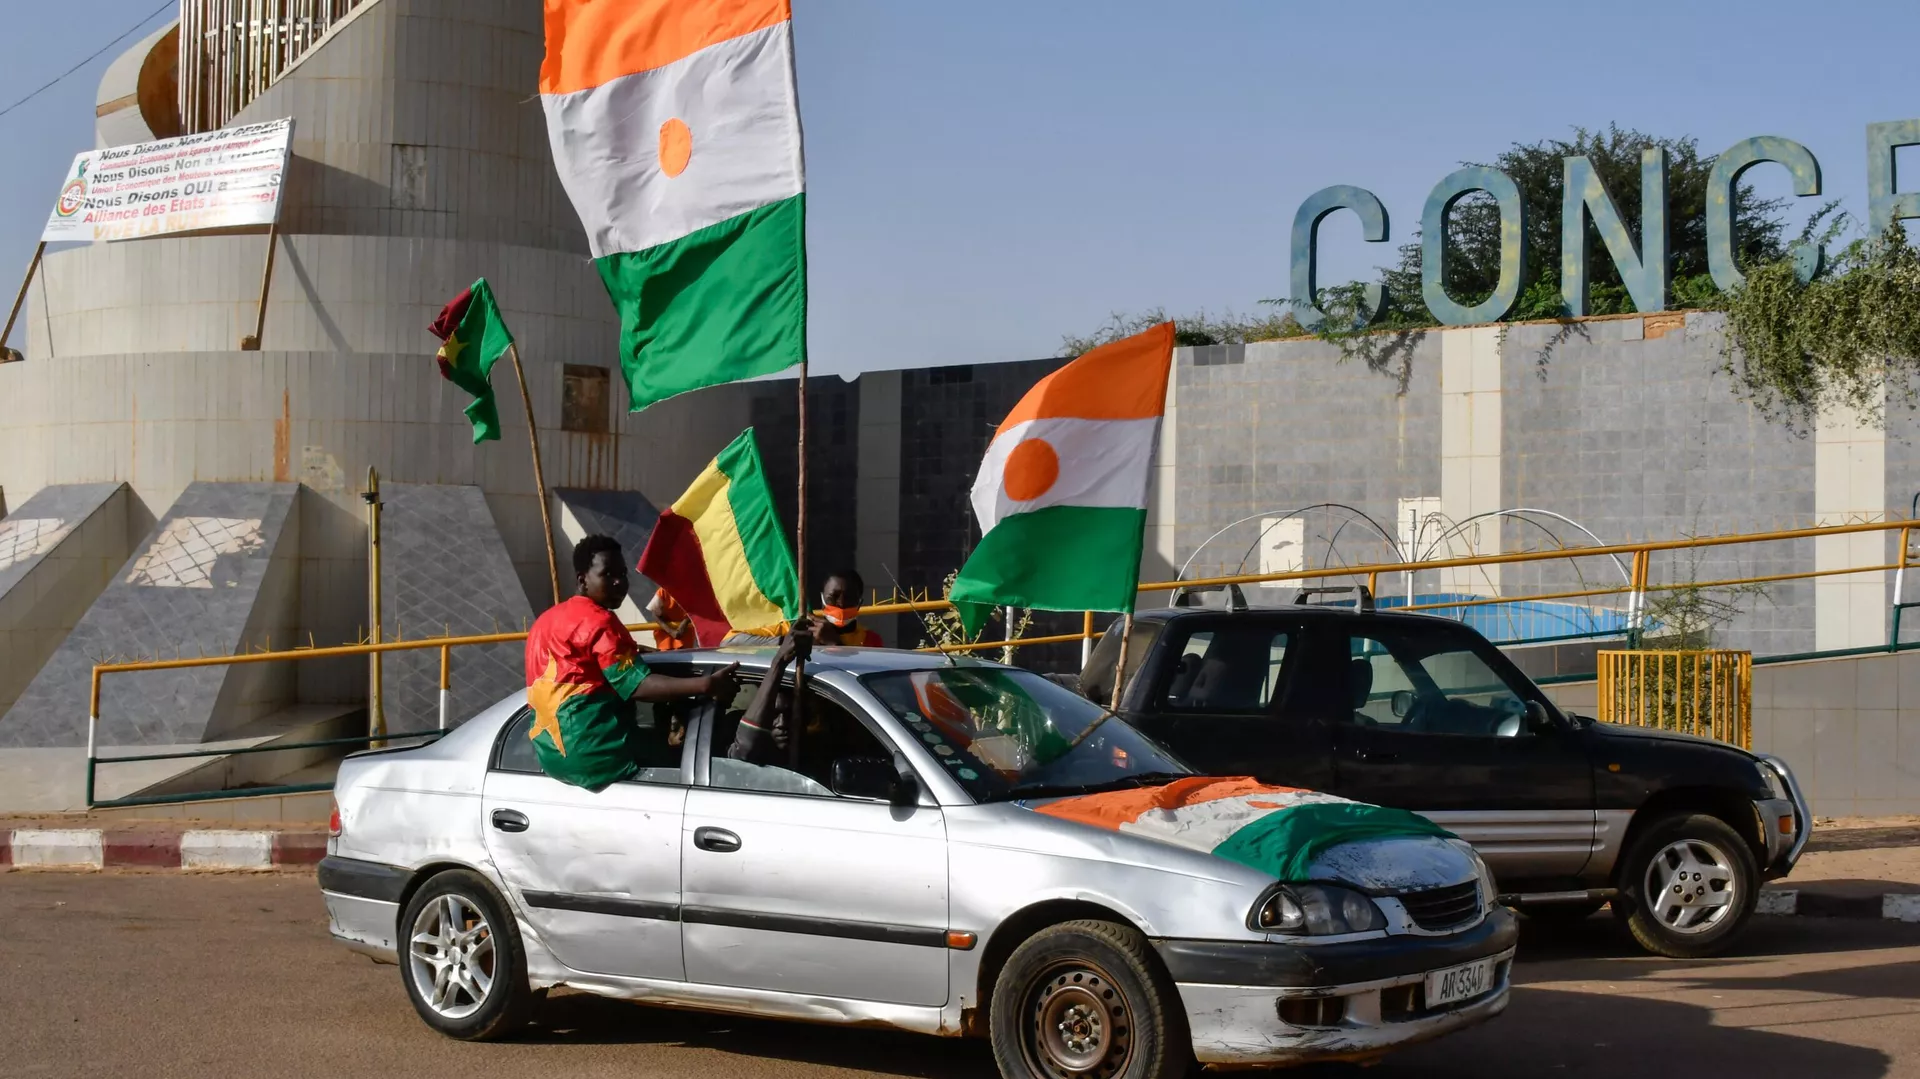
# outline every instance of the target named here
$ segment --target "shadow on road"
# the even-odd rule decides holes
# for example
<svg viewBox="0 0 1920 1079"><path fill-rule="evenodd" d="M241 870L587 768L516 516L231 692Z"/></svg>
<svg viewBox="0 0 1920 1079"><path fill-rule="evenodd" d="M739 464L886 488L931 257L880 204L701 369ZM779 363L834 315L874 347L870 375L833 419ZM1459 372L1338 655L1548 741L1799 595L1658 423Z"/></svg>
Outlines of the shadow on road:
<svg viewBox="0 0 1920 1079"><path fill-rule="evenodd" d="M1816 828L1807 845L1807 852L1855 851L1871 849L1915 847L1920 845L1920 827L1900 826L1900 827L1823 830Z"/></svg>

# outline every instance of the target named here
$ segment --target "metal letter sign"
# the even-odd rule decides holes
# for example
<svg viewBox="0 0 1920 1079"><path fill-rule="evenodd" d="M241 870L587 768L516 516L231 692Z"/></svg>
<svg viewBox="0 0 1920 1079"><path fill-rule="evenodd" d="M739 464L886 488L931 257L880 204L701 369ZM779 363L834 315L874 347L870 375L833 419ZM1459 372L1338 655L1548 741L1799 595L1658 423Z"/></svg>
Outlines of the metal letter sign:
<svg viewBox="0 0 1920 1079"><path fill-rule="evenodd" d="M1360 217L1365 242L1385 242L1389 237L1389 216L1383 204L1370 190L1346 185L1337 185L1325 188L1308 197L1299 208L1293 221L1291 241L1291 288L1294 316L1301 326L1310 332L1318 331L1325 321L1325 314L1318 306L1317 271L1317 233L1322 220L1337 210L1350 209ZM1351 328L1358 329L1375 321L1385 309L1385 292L1379 283L1365 285L1365 306Z"/></svg>
<svg viewBox="0 0 1920 1079"><path fill-rule="evenodd" d="M1439 182L1429 195L1422 216L1422 294L1428 308L1443 325L1462 325L1500 321L1512 308L1521 287L1526 263L1525 207L1517 184L1502 171L1475 165L1454 172ZM1471 309L1458 304L1445 292L1443 274L1447 216L1456 202L1473 191L1485 191L1493 195L1498 203L1501 223L1501 253L1499 281L1492 295Z"/></svg>
<svg viewBox="0 0 1920 1079"><path fill-rule="evenodd" d="M1872 236L1879 237L1898 219L1920 218L1920 191L1900 192L1895 153L1902 147L1920 146L1920 119L1902 121L1870 124L1867 129L1870 226Z"/></svg>
<svg viewBox="0 0 1920 1079"><path fill-rule="evenodd" d="M1747 169L1760 162L1782 163L1789 171L1796 196L1818 196L1821 191L1821 170L1813 154L1797 141L1778 137L1765 136L1746 139L1730 147L1716 158L1706 189L1706 241L1709 270L1716 286L1726 292L1745 282L1737 264L1733 217L1733 201L1738 182ZM1818 244L1795 243L1791 249L1799 279L1805 284L1817 273L1822 257Z"/></svg>
<svg viewBox="0 0 1920 1079"><path fill-rule="evenodd" d="M1643 150L1641 162L1641 241L1639 253L1616 206L1589 158L1580 155L1563 159L1564 184L1561 229L1561 286L1563 303L1568 314L1577 317L1588 314L1588 255L1586 222L1589 214L1629 293L1637 312L1655 312L1665 310L1669 286L1667 203L1668 158L1665 150L1657 147Z"/></svg>

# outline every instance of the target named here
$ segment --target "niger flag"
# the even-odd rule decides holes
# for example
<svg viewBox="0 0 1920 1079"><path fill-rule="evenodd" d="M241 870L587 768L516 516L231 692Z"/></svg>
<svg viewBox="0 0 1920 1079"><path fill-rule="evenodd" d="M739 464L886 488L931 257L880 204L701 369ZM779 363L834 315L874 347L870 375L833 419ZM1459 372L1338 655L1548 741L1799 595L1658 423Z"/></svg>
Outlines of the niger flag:
<svg viewBox="0 0 1920 1079"><path fill-rule="evenodd" d="M1061 611L1132 611L1141 554L1150 463L1164 409L1175 330L1170 322L1087 352L1036 384L1002 422L988 448L972 490L972 502L983 536L954 583L951 595L971 636L993 604Z"/></svg>
<svg viewBox="0 0 1920 1079"><path fill-rule="evenodd" d="M800 596L795 565L764 474L751 427L712 460L681 497L662 513L638 562L637 570L668 590L693 623L702 647L718 646L731 629L762 626L796 619L800 612Z"/></svg>

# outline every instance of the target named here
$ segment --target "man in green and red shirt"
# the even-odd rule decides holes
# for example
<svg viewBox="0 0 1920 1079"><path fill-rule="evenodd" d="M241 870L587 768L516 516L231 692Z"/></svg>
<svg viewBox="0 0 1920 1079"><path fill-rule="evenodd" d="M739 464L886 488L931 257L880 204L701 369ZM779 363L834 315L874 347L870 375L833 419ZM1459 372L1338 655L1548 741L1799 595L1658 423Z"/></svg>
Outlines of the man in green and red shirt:
<svg viewBox="0 0 1920 1079"><path fill-rule="evenodd" d="M537 716L529 734L544 772L557 779L596 792L644 768L677 764L678 750L669 746L664 723L651 732L642 730L635 719L634 701L653 703L701 695L732 700L737 663L711 675L680 678L651 673L639 655L639 646L613 612L627 597L629 586L622 550L613 538L592 534L576 545L572 554L580 593L544 612L532 625L526 644L527 701Z"/></svg>

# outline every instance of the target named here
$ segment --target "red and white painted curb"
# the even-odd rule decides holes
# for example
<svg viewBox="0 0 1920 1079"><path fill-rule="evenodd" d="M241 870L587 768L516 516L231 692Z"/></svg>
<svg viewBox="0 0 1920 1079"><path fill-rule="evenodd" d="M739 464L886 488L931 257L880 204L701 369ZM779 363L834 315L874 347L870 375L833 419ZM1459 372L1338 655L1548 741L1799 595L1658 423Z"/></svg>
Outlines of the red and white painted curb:
<svg viewBox="0 0 1920 1079"><path fill-rule="evenodd" d="M171 868L190 870L267 869L315 865L326 853L326 833L319 831L266 830L201 830L156 825L109 829L51 829L29 828L0 831L0 866L48 869Z"/></svg>

